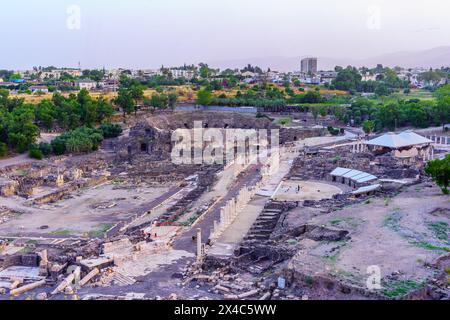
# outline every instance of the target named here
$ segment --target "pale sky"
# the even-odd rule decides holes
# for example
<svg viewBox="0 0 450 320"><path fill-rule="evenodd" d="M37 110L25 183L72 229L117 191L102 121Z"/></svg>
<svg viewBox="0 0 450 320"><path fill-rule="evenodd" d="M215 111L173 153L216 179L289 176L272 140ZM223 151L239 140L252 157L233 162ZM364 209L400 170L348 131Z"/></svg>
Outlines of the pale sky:
<svg viewBox="0 0 450 320"><path fill-rule="evenodd" d="M450 1L444 0L214 0L1 0L0 13L2 44L0 50L0 69L21 69L48 65L76 67L80 61L82 68L116 67L139 68L152 68L210 61L256 57L261 58L274 56L291 57L310 55L332 57L366 58L396 51L412 51L450 45ZM67 14L67 8L75 4L80 10L80 29L76 29L76 14Z"/></svg>

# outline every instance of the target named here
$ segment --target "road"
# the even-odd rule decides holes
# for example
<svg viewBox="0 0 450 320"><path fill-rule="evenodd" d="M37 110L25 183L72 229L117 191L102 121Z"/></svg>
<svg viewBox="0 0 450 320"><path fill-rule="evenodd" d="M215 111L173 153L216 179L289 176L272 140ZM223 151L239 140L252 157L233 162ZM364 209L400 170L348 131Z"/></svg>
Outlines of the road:
<svg viewBox="0 0 450 320"><path fill-rule="evenodd" d="M17 165L34 162L39 161L34 159L29 158L28 154L26 153L24 153L16 156L2 159L0 159L0 169L13 165Z"/></svg>

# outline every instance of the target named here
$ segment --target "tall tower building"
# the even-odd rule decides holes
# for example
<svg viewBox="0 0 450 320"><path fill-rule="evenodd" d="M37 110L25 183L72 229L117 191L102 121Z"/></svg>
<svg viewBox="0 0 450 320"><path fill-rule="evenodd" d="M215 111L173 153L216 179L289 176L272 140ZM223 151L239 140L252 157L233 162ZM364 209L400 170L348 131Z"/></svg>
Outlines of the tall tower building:
<svg viewBox="0 0 450 320"><path fill-rule="evenodd" d="M319 59L310 57L311 58L306 58L301 60L301 72L305 74L313 74L317 73L317 62L318 60Z"/></svg>

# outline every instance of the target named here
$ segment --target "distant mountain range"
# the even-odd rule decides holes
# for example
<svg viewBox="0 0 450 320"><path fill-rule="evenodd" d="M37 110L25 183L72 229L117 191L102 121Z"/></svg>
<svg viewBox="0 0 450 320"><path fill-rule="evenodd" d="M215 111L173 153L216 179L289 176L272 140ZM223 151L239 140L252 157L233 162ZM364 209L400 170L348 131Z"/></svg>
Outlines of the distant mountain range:
<svg viewBox="0 0 450 320"><path fill-rule="evenodd" d="M427 50L419 51L405 51L385 54L365 59L318 57L318 68L321 70L332 70L336 66L346 66L350 65L360 67L364 66L369 67L374 67L378 64L391 67L399 66L407 68L421 67L428 68L439 68L443 66L450 66L450 46L443 46ZM248 64L256 65L264 69L271 68L272 70L285 71L292 71L300 69L300 60L304 57L276 57L237 59L214 61L210 62L210 66L223 69L230 68L241 68Z"/></svg>

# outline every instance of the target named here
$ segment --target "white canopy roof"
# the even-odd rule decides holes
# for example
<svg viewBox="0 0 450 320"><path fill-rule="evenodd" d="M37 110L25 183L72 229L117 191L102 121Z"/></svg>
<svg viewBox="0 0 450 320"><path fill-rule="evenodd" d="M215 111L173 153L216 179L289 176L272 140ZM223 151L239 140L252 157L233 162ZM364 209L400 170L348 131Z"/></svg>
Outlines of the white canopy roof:
<svg viewBox="0 0 450 320"><path fill-rule="evenodd" d="M345 168L338 167L331 172L330 175L335 176L341 177L348 178L359 183L367 182L378 179L377 178L377 177L371 174L357 170Z"/></svg>
<svg viewBox="0 0 450 320"><path fill-rule="evenodd" d="M406 140L414 143L415 144L425 144L434 142L410 130L408 130L399 134L398 136L405 139Z"/></svg>
<svg viewBox="0 0 450 320"><path fill-rule="evenodd" d="M367 145L381 146L393 149L396 149L404 147L428 143L432 143L432 141L421 136L411 131L407 131L397 134L390 132L383 135L377 138L364 142Z"/></svg>

